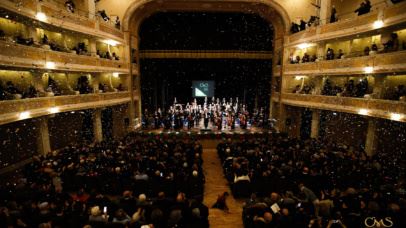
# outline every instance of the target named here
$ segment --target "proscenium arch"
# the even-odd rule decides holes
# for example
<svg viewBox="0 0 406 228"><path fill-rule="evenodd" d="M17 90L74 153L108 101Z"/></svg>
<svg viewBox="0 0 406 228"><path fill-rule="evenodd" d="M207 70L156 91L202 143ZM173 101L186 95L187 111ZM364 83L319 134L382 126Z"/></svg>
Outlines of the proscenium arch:
<svg viewBox="0 0 406 228"><path fill-rule="evenodd" d="M149 16L157 12L168 11L184 11L207 12L247 12L257 14L262 17L272 25L275 33L274 38L275 40L283 37L288 30L290 25L290 19L285 9L278 3L273 0L185 0L139 0L133 2L128 8L125 13L122 24L125 32L135 31L137 32L131 32L133 36L138 36L139 27L142 21Z"/></svg>
<svg viewBox="0 0 406 228"><path fill-rule="evenodd" d="M131 50L135 49L138 54L139 48L139 42L133 43L132 37L139 37L139 28L144 19L157 12L167 12L171 11L176 12L234 12L251 13L256 14L265 19L268 23L272 25L274 33L273 37L275 53L280 53L279 59L284 59L283 53L284 37L288 33L291 22L285 9L278 3L273 0L135 0L127 9L124 15L122 23L126 41L129 46L128 57L132 60ZM135 109L139 118L142 115L141 102L135 108L133 95L131 95L131 102L130 109ZM137 64L138 71L137 84L140 84L139 64ZM270 102L270 117L272 114L272 102ZM130 75L132 75L133 69L131 63L130 68ZM141 101L141 93L138 91L138 99ZM130 77L130 84L133 85L133 77ZM278 58L273 58L274 66ZM282 62L282 67L280 67L282 77L283 61ZM279 87L283 83L280 80ZM278 101L281 102L281 96Z"/></svg>

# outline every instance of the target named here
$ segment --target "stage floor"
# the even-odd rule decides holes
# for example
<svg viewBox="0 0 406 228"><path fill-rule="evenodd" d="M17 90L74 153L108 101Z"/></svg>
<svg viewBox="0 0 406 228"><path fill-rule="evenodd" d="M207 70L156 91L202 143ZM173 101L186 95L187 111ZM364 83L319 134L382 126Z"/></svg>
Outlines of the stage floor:
<svg viewBox="0 0 406 228"><path fill-rule="evenodd" d="M172 129L156 128L158 129L152 128L144 128L143 131L145 132L159 134L166 133L170 134L180 132L186 133L205 134L223 134L221 133L228 134L243 134L264 133L269 131L269 130L254 126L250 126L246 128L248 129L243 129L238 126L235 127L235 129L225 128L221 129L223 130L217 130L219 129L215 126L214 126L210 124L206 130L201 124L200 126L189 129L186 127L181 128L176 130Z"/></svg>

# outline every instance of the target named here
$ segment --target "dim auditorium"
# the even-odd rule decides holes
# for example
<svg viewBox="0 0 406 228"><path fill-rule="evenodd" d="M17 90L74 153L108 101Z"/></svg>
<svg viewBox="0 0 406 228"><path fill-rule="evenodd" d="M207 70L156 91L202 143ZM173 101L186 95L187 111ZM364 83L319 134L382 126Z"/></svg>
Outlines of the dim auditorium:
<svg viewBox="0 0 406 228"><path fill-rule="evenodd" d="M384 228L406 228L406 1L401 0L61 0L0 0L0 228Z"/></svg>

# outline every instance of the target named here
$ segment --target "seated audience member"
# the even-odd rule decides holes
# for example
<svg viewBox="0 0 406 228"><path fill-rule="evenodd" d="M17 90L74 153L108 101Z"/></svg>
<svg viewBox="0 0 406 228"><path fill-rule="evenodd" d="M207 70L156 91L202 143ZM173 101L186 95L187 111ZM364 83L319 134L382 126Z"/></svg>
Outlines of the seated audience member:
<svg viewBox="0 0 406 228"><path fill-rule="evenodd" d="M345 96L349 97L353 97L355 94L355 87L354 80L349 80L345 85L345 87L342 95Z"/></svg>
<svg viewBox="0 0 406 228"><path fill-rule="evenodd" d="M300 28L298 24L293 22L292 22L290 30L292 34L296 33L300 31Z"/></svg>
<svg viewBox="0 0 406 228"><path fill-rule="evenodd" d="M75 5L73 1L72 0L68 0L65 2L65 6L68 12L74 13L75 9Z"/></svg>
<svg viewBox="0 0 406 228"><path fill-rule="evenodd" d="M397 33L392 33L391 36L390 40L387 41L384 45L384 50L385 52L398 51L399 49L399 41Z"/></svg>
<svg viewBox="0 0 406 228"><path fill-rule="evenodd" d="M96 53L96 57L101 58L103 58L102 54L101 54L100 50L97 50Z"/></svg>
<svg viewBox="0 0 406 228"><path fill-rule="evenodd" d="M301 89L300 85L296 85L292 92L293 93L300 93Z"/></svg>
<svg viewBox="0 0 406 228"><path fill-rule="evenodd" d="M114 60L119 60L120 58L115 54L117 53L113 52L111 58Z"/></svg>
<svg viewBox="0 0 406 228"><path fill-rule="evenodd" d="M304 54L302 58L302 63L310 62L310 58L309 54L305 53Z"/></svg>
<svg viewBox="0 0 406 228"><path fill-rule="evenodd" d="M335 57L334 50L330 48L328 48L327 51L326 56L326 60L334 60Z"/></svg>
<svg viewBox="0 0 406 228"><path fill-rule="evenodd" d="M110 19L107 15L105 11L106 10L102 10L97 12L99 13L99 14L105 22L108 22Z"/></svg>
<svg viewBox="0 0 406 228"><path fill-rule="evenodd" d="M105 56L103 56L107 59L112 60L112 57L109 51L106 51Z"/></svg>
<svg viewBox="0 0 406 228"><path fill-rule="evenodd" d="M19 34L16 38L16 43L24 45L31 46L35 43L34 42L33 38L24 39L26 38L24 38L20 35Z"/></svg>
<svg viewBox="0 0 406 228"><path fill-rule="evenodd" d="M332 92L333 88L329 79L326 79L324 84L323 86L322 93L320 94L329 96L333 95Z"/></svg>
<svg viewBox="0 0 406 228"><path fill-rule="evenodd" d="M58 96L61 95L61 91L56 81L50 77L48 79L48 86L46 90L46 92L49 92L54 94L54 96Z"/></svg>
<svg viewBox="0 0 406 228"><path fill-rule="evenodd" d="M310 27L314 25L319 25L319 20L320 18L316 16L311 16L308 22L307 23L308 27Z"/></svg>
<svg viewBox="0 0 406 228"><path fill-rule="evenodd" d="M393 100L398 100L402 97L406 96L406 89L405 85L401 84L403 85L399 85L397 86L395 91Z"/></svg>
<svg viewBox="0 0 406 228"><path fill-rule="evenodd" d="M371 6L372 8L370 1L368 0L363 1L360 5L359 8L355 10L355 13L359 14L358 15L358 16L366 14L370 12Z"/></svg>
<svg viewBox="0 0 406 228"><path fill-rule="evenodd" d="M82 77L78 78L77 87L76 89L78 90L80 94L88 94L92 92L92 88L90 87L88 78L85 76L80 76Z"/></svg>
<svg viewBox="0 0 406 228"><path fill-rule="evenodd" d="M395 4L399 3L405 0L391 0L392 3Z"/></svg>
<svg viewBox="0 0 406 228"><path fill-rule="evenodd" d="M302 19L300 21L300 31L304 31L306 28L307 23Z"/></svg>
<svg viewBox="0 0 406 228"><path fill-rule="evenodd" d="M14 85L11 81L7 81L5 90L8 94L13 95L22 94L20 90L16 87ZM12 97L11 99L13 99Z"/></svg>
<svg viewBox="0 0 406 228"><path fill-rule="evenodd" d="M364 56L368 56L370 54L370 50L369 46L366 46L364 49Z"/></svg>
<svg viewBox="0 0 406 228"><path fill-rule="evenodd" d="M378 53L378 46L374 43L373 45L372 43L371 50L369 53L369 55L374 55Z"/></svg>
<svg viewBox="0 0 406 228"><path fill-rule="evenodd" d="M122 84L120 83L117 88L118 91L124 91L124 88Z"/></svg>
<svg viewBox="0 0 406 228"><path fill-rule="evenodd" d="M316 62L318 59L316 55L317 54L313 54L310 59L310 62Z"/></svg>
<svg viewBox="0 0 406 228"><path fill-rule="evenodd" d="M368 91L368 80L365 78L363 79L356 85L355 92L355 96L358 97L364 97L364 96Z"/></svg>
<svg viewBox="0 0 406 228"><path fill-rule="evenodd" d="M294 63L297 64L299 64L301 62L300 57L301 56L296 56Z"/></svg>

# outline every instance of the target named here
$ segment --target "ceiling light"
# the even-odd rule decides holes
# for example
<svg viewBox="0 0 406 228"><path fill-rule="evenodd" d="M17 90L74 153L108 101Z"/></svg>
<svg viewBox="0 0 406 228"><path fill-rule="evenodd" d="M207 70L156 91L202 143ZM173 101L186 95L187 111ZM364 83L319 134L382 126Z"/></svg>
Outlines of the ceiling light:
<svg viewBox="0 0 406 228"><path fill-rule="evenodd" d="M55 69L56 66L54 62L46 62L45 67L48 69Z"/></svg>
<svg viewBox="0 0 406 228"><path fill-rule="evenodd" d="M118 72L114 72L113 74L112 72L112 75L114 78L118 78L119 77L119 73Z"/></svg>
<svg viewBox="0 0 406 228"><path fill-rule="evenodd" d="M402 119L402 115L397 113L391 113L390 117L392 121L393 120L396 121L400 121Z"/></svg>
<svg viewBox="0 0 406 228"><path fill-rule="evenodd" d="M57 107L52 107L48 109L48 112L52 114L57 113L61 110Z"/></svg>
<svg viewBox="0 0 406 228"><path fill-rule="evenodd" d="M47 16L42 12L38 12L36 15L36 18L41 21L46 21L47 20Z"/></svg>
<svg viewBox="0 0 406 228"><path fill-rule="evenodd" d="M300 80L304 79L305 76L295 76L295 80Z"/></svg>
<svg viewBox="0 0 406 228"><path fill-rule="evenodd" d="M301 43L303 44L299 44L297 47L301 49L304 49L309 47L313 45L309 43Z"/></svg>
<svg viewBox="0 0 406 228"><path fill-rule="evenodd" d="M368 115L369 111L366 109L360 109L358 112L358 114L363 115Z"/></svg>
<svg viewBox="0 0 406 228"><path fill-rule="evenodd" d="M364 67L364 72L367 74L373 73L374 72L374 68L372 67L367 66L369 67Z"/></svg>
<svg viewBox="0 0 406 228"><path fill-rule="evenodd" d="M23 111L25 112L21 112L19 115L19 118L20 120L29 118L31 115L32 114L28 111Z"/></svg>
<svg viewBox="0 0 406 228"><path fill-rule="evenodd" d="M119 42L114 40L108 39L110 40L105 40L104 42L109 45L113 46L117 46L115 45L119 44Z"/></svg>
<svg viewBox="0 0 406 228"><path fill-rule="evenodd" d="M384 22L381 20L376 20L373 24L373 28L376 29L382 28L384 26Z"/></svg>

